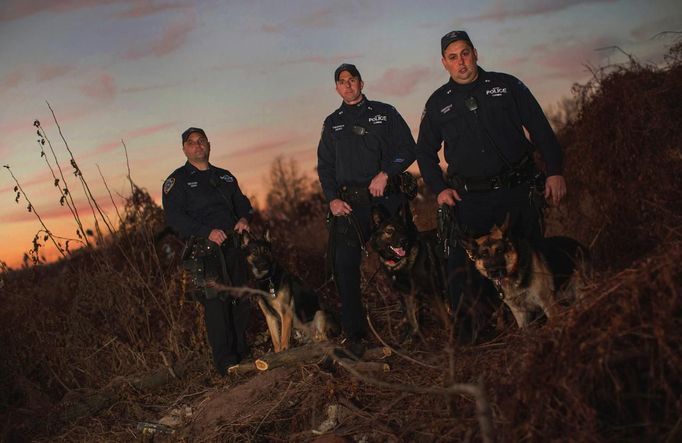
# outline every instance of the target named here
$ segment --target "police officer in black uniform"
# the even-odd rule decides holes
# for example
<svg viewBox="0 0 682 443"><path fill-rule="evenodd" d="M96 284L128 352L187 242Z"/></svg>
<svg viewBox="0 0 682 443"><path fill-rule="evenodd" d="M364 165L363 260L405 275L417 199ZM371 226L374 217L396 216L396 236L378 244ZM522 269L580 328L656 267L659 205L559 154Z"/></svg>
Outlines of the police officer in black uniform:
<svg viewBox="0 0 682 443"><path fill-rule="evenodd" d="M246 280L246 267L239 246L234 240L234 232L248 231L253 210L249 200L241 191L236 178L227 170L216 167L209 163L210 143L203 129L190 126L182 135L182 148L188 162L176 170L165 180L163 187L163 204L167 224L185 239L193 238L219 249L224 259L214 255L206 266L220 268L217 262L225 264L228 286L242 286ZM206 296L199 298L204 307L206 328L215 366L223 376L228 368L238 363L249 351L245 339L245 332L250 314L250 305L246 298L237 300L222 292L212 297L208 291Z"/></svg>
<svg viewBox="0 0 682 443"><path fill-rule="evenodd" d="M368 100L362 92L364 84L357 68L351 64L342 64L334 72L336 90L343 100L341 106L326 118L317 151L319 179L332 216L330 239L330 253L333 261L334 275L342 303L341 321L346 337L350 341L349 348L356 356L364 352L362 341L366 334L366 321L360 293L360 274L361 252L370 234L370 213L373 206L382 206L392 214L408 202L404 194L389 191L387 183L409 167L415 158L414 149L415 142L405 121L393 106Z"/></svg>
<svg viewBox="0 0 682 443"><path fill-rule="evenodd" d="M495 223L500 227L509 213L512 234L532 240L542 237L540 210L530 197L536 188L537 171L532 156L534 150L538 149L545 164L544 198L556 206L566 193L566 186L562 171L562 158L560 146L541 108L527 87L519 80L511 75L486 71L477 65L477 51L465 31L452 31L441 38L442 64L450 75L449 81L435 91L427 101L420 126L417 147L417 160L425 182L437 195L437 204L456 207L455 217L460 226L474 236L487 234ZM453 248L448 259L449 285L453 308L459 307L467 278L476 279L475 285L480 288L489 282L483 282L478 273L461 273L468 265L462 248ZM460 342L466 342L471 336L470 318L465 315L460 318ZM442 143L447 164L447 177L443 177L438 156Z"/></svg>

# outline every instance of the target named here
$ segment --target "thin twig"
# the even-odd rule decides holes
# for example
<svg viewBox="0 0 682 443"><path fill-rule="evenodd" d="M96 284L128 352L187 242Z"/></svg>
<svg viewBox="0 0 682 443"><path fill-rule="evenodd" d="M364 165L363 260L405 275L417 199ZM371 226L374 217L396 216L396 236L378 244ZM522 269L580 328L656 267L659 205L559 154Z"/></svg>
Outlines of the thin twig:
<svg viewBox="0 0 682 443"><path fill-rule="evenodd" d="M287 396L288 392L294 382L290 381L284 393L281 397L279 401L267 412L258 425L255 430L253 434L253 437L257 436L258 432L260 428L267 418L284 400Z"/></svg>
<svg viewBox="0 0 682 443"><path fill-rule="evenodd" d="M65 200L68 204L74 218L82 236L88 246L89 246L89 242L81 221L79 213L71 192L70 192L68 184L54 149L48 136L44 129L41 125L39 120L35 120L34 124L38 129L40 136L46 140L51 153L53 157L61 179L61 183L63 183L64 188L59 187L62 194L69 197ZM48 102L48 107L50 106Z"/></svg>
<svg viewBox="0 0 682 443"><path fill-rule="evenodd" d="M327 356L333 359L357 379L367 384L394 391L418 394L439 395L444 395L448 397L454 394L463 394L471 397L475 400L476 414L484 443L492 443L494 439L491 411L489 403L481 386L471 384L453 383L448 386L440 387L424 387L386 382L375 378L363 375L342 359L336 358L333 347L327 347L325 350Z"/></svg>
<svg viewBox="0 0 682 443"><path fill-rule="evenodd" d="M42 219L31 202L27 195L12 172L9 165L3 165L7 170L15 181L17 187L22 194L24 198L29 204L28 208L29 212L32 212L36 216L44 230L62 256L65 257L66 255L63 249L57 242L52 234L46 226Z"/></svg>
<svg viewBox="0 0 682 443"><path fill-rule="evenodd" d="M411 357L398 351L385 342L381 336L378 333L374 327L368 313L366 317L369 326L371 330L375 336L380 342L383 345L389 349L397 355L407 360L419 365L432 369L440 369L439 367L427 364Z"/></svg>
<svg viewBox="0 0 682 443"><path fill-rule="evenodd" d="M88 201L93 212L93 216L95 219L95 227L99 237L102 237L95 213L95 208L112 236L114 231L105 218L103 212L92 193L79 167L78 166L72 151L71 151L67 141L63 134L55 114L49 102L47 102L49 108L51 112L61 138L71 158L71 165L73 166L75 175L79 178L84 189Z"/></svg>

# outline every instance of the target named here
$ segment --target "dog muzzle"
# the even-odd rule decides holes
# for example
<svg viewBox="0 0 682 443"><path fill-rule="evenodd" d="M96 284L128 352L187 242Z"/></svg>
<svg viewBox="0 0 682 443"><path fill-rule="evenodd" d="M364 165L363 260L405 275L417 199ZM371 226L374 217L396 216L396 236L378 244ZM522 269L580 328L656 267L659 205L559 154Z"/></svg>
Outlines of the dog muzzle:
<svg viewBox="0 0 682 443"><path fill-rule="evenodd" d="M407 256L407 252L404 247L399 247L389 246L389 250L391 251L393 257L384 257L386 264L390 266L394 266L397 264Z"/></svg>

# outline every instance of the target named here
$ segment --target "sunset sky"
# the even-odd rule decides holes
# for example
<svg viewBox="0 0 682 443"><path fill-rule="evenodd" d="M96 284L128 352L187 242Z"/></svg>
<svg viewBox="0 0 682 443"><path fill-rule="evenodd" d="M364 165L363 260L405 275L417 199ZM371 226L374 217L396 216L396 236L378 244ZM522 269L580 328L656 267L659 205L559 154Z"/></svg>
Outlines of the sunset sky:
<svg viewBox="0 0 682 443"><path fill-rule="evenodd" d="M295 158L304 172L314 176L315 154L323 119L341 103L333 84L333 69L342 62L356 63L363 77L368 98L393 104L408 122L416 139L419 118L427 97L448 78L440 62L439 37L453 29L466 29L479 53L479 64L487 70L507 72L523 79L547 111L570 92L572 83L588 80L592 68L626 61L626 57L614 45L645 63L660 64L675 34L655 35L663 31L682 31L682 10L679 0L631 1L553 0L487 1L425 0L321 1L45 0L0 0L0 164L9 166L48 228L60 237L75 237L75 225L67 208L59 206L59 196L39 149L33 121L39 118L53 144L79 206L86 204L71 170L66 153L45 101L52 105L68 143L102 207L112 207L96 166L100 167L114 195L128 195L122 138L128 147L132 179L160 202L161 185L169 173L184 162L179 134L190 125L204 127L212 144L211 162L234 172L244 192L262 202L270 163L278 155ZM0 259L15 268L41 226L23 198L15 205L12 178L5 167L0 170Z"/></svg>

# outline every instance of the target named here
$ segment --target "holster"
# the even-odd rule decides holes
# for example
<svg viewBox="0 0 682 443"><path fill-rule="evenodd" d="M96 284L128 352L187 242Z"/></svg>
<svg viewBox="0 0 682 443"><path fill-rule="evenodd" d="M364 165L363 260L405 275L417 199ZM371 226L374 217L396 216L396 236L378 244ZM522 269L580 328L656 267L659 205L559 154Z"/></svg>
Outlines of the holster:
<svg viewBox="0 0 682 443"><path fill-rule="evenodd" d="M504 188L512 188L525 183L532 183L542 177L542 185L544 189L544 174L537 169L530 155L525 155L523 159L510 169L502 172L496 176L486 177L465 177L458 175L453 175L448 178L448 184L459 193L468 192L486 192Z"/></svg>
<svg viewBox="0 0 682 443"><path fill-rule="evenodd" d="M210 299L217 297L219 291L209 285L210 282L216 282L226 286L231 286L231 280L227 271L227 267L221 247L215 243L205 238L191 237L187 242L183 251L182 258L183 268L189 276L189 282L191 286L189 293L192 298L197 299L203 297ZM230 242L229 238L226 242Z"/></svg>
<svg viewBox="0 0 682 443"><path fill-rule="evenodd" d="M344 201L352 205L365 205L369 206L372 201L372 197L367 187L353 186L342 186L338 191L339 198Z"/></svg>
<svg viewBox="0 0 682 443"><path fill-rule="evenodd" d="M408 200L413 200L416 196L418 192L418 186L417 179L410 173L406 171L390 178L386 188L386 194L402 193L406 196Z"/></svg>
<svg viewBox="0 0 682 443"><path fill-rule="evenodd" d="M440 205L437 210L437 238L439 247L438 250L439 255L444 258L448 258L450 251L452 229L455 215L453 207L446 205Z"/></svg>

